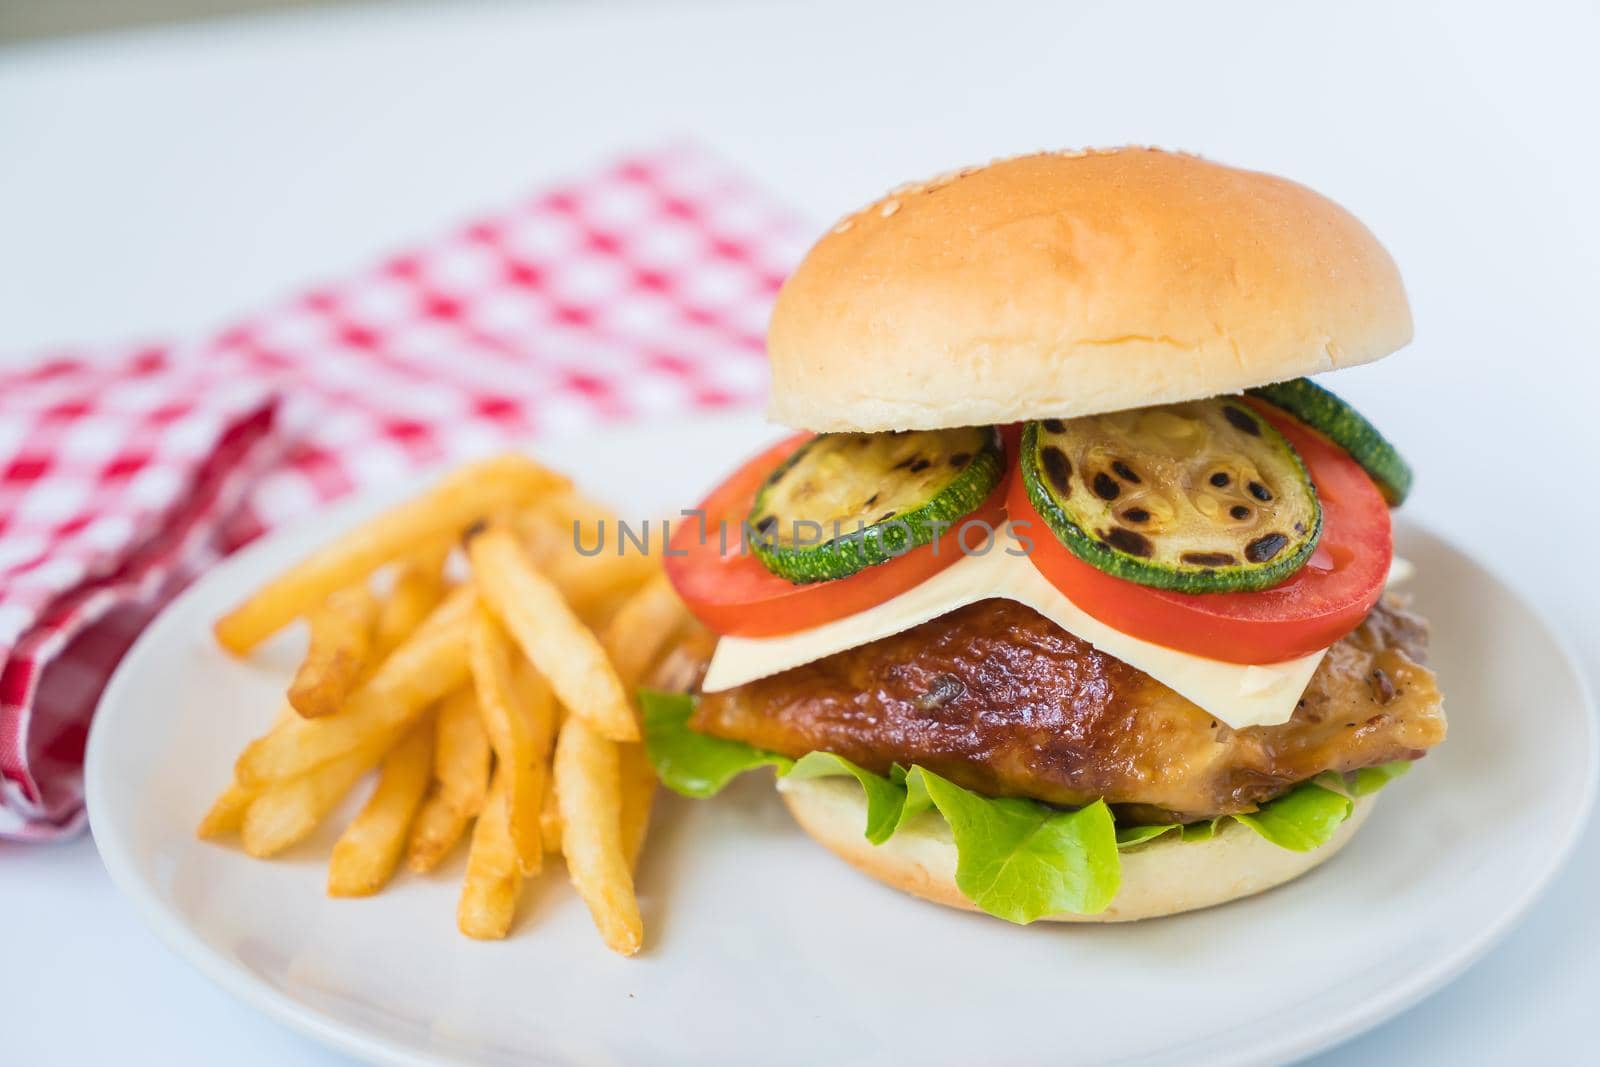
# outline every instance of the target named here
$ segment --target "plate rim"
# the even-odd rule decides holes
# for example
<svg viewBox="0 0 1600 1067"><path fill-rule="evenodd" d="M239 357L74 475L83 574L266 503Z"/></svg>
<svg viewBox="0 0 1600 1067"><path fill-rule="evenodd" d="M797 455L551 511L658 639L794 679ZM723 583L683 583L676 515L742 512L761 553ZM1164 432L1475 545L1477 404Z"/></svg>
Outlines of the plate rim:
<svg viewBox="0 0 1600 1067"><path fill-rule="evenodd" d="M1573 677L1587 740L1583 793L1564 838L1537 879L1498 917L1380 998L1358 1002L1341 1013L1254 1042L1212 1062L1244 1065L1288 1062L1330 1049L1395 1017L1441 989L1497 945L1524 920L1570 860L1590 820L1600 786L1600 718L1590 681L1567 635L1554 628L1536 605L1496 570L1416 518L1403 517L1405 525L1471 563L1532 617ZM473 1063L443 1050L425 1052L392 1037L340 1019L270 985L206 942L141 875L128 843L119 836L94 834L94 844L114 885L163 944L236 999L307 1038L365 1061L401 1067ZM122 697L137 664L160 636L164 623L227 574L248 568L280 542L308 536L314 527L342 526L421 485L447 465L440 464L358 492L272 532L224 560L185 589L148 624L122 658L98 701L85 752L85 798L91 829L107 802L102 739L108 734L106 709L128 704ZM643 423L643 432L660 432L671 423Z"/></svg>

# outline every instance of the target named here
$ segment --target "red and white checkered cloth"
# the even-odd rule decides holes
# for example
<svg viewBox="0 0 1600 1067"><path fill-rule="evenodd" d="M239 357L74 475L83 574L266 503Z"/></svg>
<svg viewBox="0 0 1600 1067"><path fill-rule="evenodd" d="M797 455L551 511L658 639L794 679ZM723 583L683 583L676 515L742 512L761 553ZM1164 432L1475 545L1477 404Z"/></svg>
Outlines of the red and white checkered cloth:
<svg viewBox="0 0 1600 1067"><path fill-rule="evenodd" d="M679 147L630 158L393 258L346 282L322 286L197 345L156 346L95 358L72 353L19 373L0 372L0 837L42 839L73 833L83 824L81 761L91 710L116 661L154 612L206 565L264 531L358 487L403 476L424 463L479 454L553 430L574 430L606 420L726 406L756 399L764 389L763 333L772 297L802 248L797 220L746 181L695 150Z"/></svg>

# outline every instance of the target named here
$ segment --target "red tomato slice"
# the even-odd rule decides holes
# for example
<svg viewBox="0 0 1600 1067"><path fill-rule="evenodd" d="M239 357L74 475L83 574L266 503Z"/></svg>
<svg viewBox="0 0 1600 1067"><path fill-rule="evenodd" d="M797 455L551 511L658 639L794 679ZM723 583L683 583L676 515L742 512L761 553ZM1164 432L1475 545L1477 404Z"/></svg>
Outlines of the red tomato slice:
<svg viewBox="0 0 1600 1067"><path fill-rule="evenodd" d="M805 432L784 440L744 464L701 503L705 526L694 516L676 519L664 564L666 573L689 610L709 628L722 635L765 636L794 632L859 613L910 589L961 558L958 540L963 524L951 527L943 537L889 562L872 566L843 579L798 585L767 571L754 555L741 551L740 535L759 485L777 464L812 436ZM1000 487L966 521L984 521L996 532L1004 527L1003 493ZM968 531L968 544L980 542L977 531Z"/></svg>
<svg viewBox="0 0 1600 1067"><path fill-rule="evenodd" d="M1239 663L1269 663L1290 659L1325 648L1357 628L1381 595L1393 554L1389 509L1376 486L1353 459L1315 431L1275 408L1251 402L1296 448L1316 486L1325 517L1319 543L1307 565L1284 583L1263 591L1196 595L1154 589L1105 574L1072 554L1053 534L1028 499L1022 478L1014 478L1008 494L1008 513L1034 543L1030 558L1040 572L1090 615L1122 631L1158 644L1210 658Z"/></svg>

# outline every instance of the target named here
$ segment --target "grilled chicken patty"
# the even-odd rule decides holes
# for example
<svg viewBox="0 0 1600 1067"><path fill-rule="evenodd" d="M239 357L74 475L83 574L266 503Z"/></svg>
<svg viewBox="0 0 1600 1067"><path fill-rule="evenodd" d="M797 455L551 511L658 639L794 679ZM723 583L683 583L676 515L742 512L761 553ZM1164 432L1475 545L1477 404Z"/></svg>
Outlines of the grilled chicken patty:
<svg viewBox="0 0 1600 1067"><path fill-rule="evenodd" d="M1068 807L1103 798L1127 818L1189 821L1249 810L1325 770L1345 771L1420 756L1445 736L1446 725L1434 676L1425 666L1426 624L1389 602L1376 607L1361 627L1330 649L1288 723L1233 730L1166 686L1078 639L1026 606L998 598L971 605L902 633L728 691L702 695L690 725L698 731L797 757L814 750L830 751L883 774L892 763L917 764L986 795L1028 797Z"/></svg>

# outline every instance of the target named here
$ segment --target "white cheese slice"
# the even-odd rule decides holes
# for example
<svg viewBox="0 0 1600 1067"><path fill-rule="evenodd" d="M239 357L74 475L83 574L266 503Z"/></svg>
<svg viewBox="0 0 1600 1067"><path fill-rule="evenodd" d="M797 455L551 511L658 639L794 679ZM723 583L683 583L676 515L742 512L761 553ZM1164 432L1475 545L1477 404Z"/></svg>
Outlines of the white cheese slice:
<svg viewBox="0 0 1600 1067"><path fill-rule="evenodd" d="M904 631L969 604L989 598L1003 598L1022 603L1098 649L1150 675L1234 729L1287 722L1326 650L1278 663L1250 665L1218 661L1156 645L1110 627L1080 609L1037 571L1028 559L997 546L984 555L969 555L911 590L856 615L795 633L763 638L723 637L718 644L701 687L707 692L725 690Z"/></svg>

